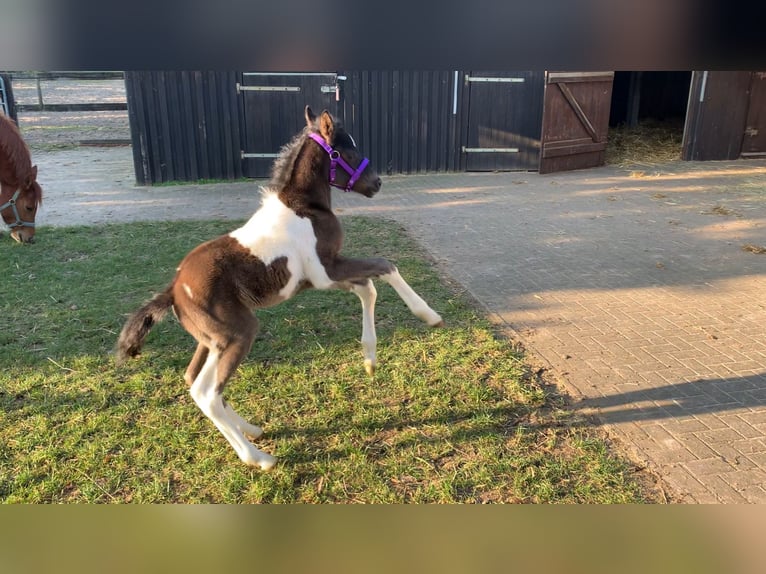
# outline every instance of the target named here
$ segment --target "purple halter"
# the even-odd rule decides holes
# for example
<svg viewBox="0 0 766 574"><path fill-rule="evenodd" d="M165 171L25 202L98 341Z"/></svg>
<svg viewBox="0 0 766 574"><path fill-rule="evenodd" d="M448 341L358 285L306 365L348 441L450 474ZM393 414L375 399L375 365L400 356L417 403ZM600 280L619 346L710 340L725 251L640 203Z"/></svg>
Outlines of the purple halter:
<svg viewBox="0 0 766 574"><path fill-rule="evenodd" d="M342 189L348 193L359 178L370 161L365 157L355 171L341 156L339 152L326 143L322 137L315 133L310 133L309 136L321 146L329 155L331 160L330 171L330 176L329 183L336 188ZM335 182L336 174L336 167L338 164L350 175L350 179L345 187L340 186Z"/></svg>

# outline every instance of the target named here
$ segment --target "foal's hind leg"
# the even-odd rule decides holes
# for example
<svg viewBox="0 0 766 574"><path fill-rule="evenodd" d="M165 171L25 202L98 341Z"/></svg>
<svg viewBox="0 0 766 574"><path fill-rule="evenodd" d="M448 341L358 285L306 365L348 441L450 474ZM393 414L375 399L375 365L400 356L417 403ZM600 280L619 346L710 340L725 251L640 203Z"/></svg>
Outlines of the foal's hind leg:
<svg viewBox="0 0 766 574"><path fill-rule="evenodd" d="M201 370L207 359L209 351L208 347L200 343L197 348L193 357L185 373L184 378L188 386L191 387ZM251 439L257 439L263 434L263 430L259 427L251 424L245 420L234 411L233 408L224 401L225 410L238 429L247 437Z"/></svg>
<svg viewBox="0 0 766 574"><path fill-rule="evenodd" d="M245 438L244 434L260 437L261 429L244 421L223 399L222 392L228 380L249 351L255 334L255 320L254 317L249 332L238 332L238 336L226 344L222 350L213 349L209 351L206 360L190 390L191 395L204 414L211 420L232 446L240 459L248 465L267 470L274 466L276 459L257 448Z"/></svg>
<svg viewBox="0 0 766 574"><path fill-rule="evenodd" d="M243 418L224 400L224 406L227 414L238 429L249 439L254 440L262 436L263 430L261 427L251 424Z"/></svg>
<svg viewBox="0 0 766 574"><path fill-rule="evenodd" d="M199 343L191 360L185 372L184 378L187 386L191 387L201 370L207 359L209 350L207 346Z"/></svg>

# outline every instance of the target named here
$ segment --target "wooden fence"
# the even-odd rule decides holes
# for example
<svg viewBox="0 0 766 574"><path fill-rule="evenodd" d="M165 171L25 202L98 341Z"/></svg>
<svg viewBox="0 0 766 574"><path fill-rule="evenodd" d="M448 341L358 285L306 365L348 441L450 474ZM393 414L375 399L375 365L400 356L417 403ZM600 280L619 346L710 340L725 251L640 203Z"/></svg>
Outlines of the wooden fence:
<svg viewBox="0 0 766 574"><path fill-rule="evenodd" d="M127 102L64 103L46 103L42 86L42 81L53 81L66 79L85 80L112 80L124 78L124 73L120 71L78 72L67 72L52 71L48 72L13 72L7 75L12 81L19 80L35 80L37 89L37 104L15 103L15 112L39 112L43 111L56 112L103 111L122 111L127 110Z"/></svg>

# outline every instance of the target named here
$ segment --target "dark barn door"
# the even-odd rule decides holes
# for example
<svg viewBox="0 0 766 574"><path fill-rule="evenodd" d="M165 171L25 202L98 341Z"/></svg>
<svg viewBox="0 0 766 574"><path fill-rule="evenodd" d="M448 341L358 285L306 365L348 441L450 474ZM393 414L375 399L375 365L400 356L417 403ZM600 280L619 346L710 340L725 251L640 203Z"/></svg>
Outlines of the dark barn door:
<svg viewBox="0 0 766 574"><path fill-rule="evenodd" d="M494 72L474 71L464 76L464 97L468 104L468 119L462 151L466 171L487 171L536 170L539 162L540 135L544 81L544 72Z"/></svg>
<svg viewBox="0 0 766 574"><path fill-rule="evenodd" d="M614 72L548 72L545 87L544 108L542 124L542 155L539 166L540 174L599 166L604 164Z"/></svg>
<svg viewBox="0 0 766 574"><path fill-rule="evenodd" d="M750 89L748 114L743 138L741 155L743 158L766 157L766 72L753 72Z"/></svg>
<svg viewBox="0 0 766 574"><path fill-rule="evenodd" d="M246 177L264 178L270 175L272 165L282 146L288 142L305 126L304 109L307 104L318 114L325 108L335 115L338 108L336 98L338 76L334 73L243 73L238 89L242 102L242 119L244 127L243 172Z"/></svg>
<svg viewBox="0 0 766 574"><path fill-rule="evenodd" d="M688 108L682 146L682 159L688 161L731 160L739 158L743 149L744 142L743 134L749 121L748 114L749 98L753 72L720 70L718 71L694 71L692 75Z"/></svg>

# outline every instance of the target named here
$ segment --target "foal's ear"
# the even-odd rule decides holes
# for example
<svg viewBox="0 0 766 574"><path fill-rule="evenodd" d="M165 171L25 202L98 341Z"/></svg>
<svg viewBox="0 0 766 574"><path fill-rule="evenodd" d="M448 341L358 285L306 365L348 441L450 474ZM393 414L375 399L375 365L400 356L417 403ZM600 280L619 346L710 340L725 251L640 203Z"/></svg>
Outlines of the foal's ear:
<svg viewBox="0 0 766 574"><path fill-rule="evenodd" d="M325 109L320 116L319 124L319 128L320 134L325 140L328 144L332 145L334 138L334 122L330 113Z"/></svg>
<svg viewBox="0 0 766 574"><path fill-rule="evenodd" d="M314 113L311 109L309 105L306 105L305 108L304 113L307 126L312 127L316 119L316 115Z"/></svg>

